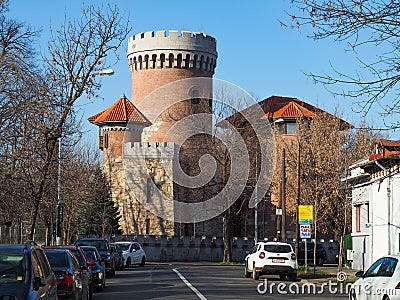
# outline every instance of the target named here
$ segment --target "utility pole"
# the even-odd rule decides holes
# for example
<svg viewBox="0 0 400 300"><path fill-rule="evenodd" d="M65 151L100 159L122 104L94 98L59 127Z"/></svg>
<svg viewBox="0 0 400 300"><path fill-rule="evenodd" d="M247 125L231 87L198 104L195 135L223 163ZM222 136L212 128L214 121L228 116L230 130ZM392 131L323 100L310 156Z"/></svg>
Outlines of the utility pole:
<svg viewBox="0 0 400 300"><path fill-rule="evenodd" d="M286 159L285 148L283 148L282 155L282 194L281 192L282 198L282 209L281 230L281 240L286 243Z"/></svg>
<svg viewBox="0 0 400 300"><path fill-rule="evenodd" d="M256 181L255 192L255 204L256 202L254 209L254 220L255 224L254 231L254 239L255 245L258 241L258 200L257 189L258 171L258 153L257 151L255 160L256 170L256 176L255 183Z"/></svg>
<svg viewBox="0 0 400 300"><path fill-rule="evenodd" d="M58 140L58 170L57 191L57 195L56 216L55 225L56 241L56 245L62 245L63 219L63 207L61 195L61 136Z"/></svg>
<svg viewBox="0 0 400 300"><path fill-rule="evenodd" d="M297 164L297 189L296 208L296 235L295 248L295 252L296 258L298 258L299 246L300 239L299 220L299 215L300 195L300 160L301 156L300 155L301 151L300 147L299 132L297 136L298 141Z"/></svg>

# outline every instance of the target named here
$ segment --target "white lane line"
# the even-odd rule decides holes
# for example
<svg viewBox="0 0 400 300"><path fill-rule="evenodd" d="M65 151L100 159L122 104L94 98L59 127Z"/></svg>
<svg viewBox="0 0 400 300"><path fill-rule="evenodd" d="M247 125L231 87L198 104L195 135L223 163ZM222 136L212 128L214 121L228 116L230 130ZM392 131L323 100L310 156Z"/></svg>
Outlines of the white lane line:
<svg viewBox="0 0 400 300"><path fill-rule="evenodd" d="M203 300L207 300L207 298L203 295L187 280L177 269L173 269L173 270L186 285L197 295L199 299Z"/></svg>

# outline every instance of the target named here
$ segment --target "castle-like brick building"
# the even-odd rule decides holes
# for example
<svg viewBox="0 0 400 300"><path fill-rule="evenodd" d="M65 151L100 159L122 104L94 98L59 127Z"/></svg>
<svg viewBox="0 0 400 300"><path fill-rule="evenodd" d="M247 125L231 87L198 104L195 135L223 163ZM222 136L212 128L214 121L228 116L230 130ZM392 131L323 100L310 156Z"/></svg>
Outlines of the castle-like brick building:
<svg viewBox="0 0 400 300"><path fill-rule="evenodd" d="M186 191L174 183L172 174L166 174L165 165L171 166L175 149L171 127L179 120L194 113L210 113L212 109L211 95L212 91L212 79L216 66L217 55L215 38L205 34L185 31L171 31L163 31L139 33L129 38L127 56L132 79L132 89L131 102L124 96L119 99L109 108L89 118L89 121L99 127L99 142L104 154L104 169L111 182L113 200L118 203L121 216L121 228L125 234L141 235L145 234L160 235L192 235L196 234L221 235L221 230L214 225L217 220L195 224L179 224L163 219L146 209L146 203L158 197L147 188L151 180L164 195L173 200L183 199ZM164 207L161 198L157 200L166 214L174 215L174 207ZM168 104L168 93L172 94L177 103ZM206 137L196 136L191 141L197 143ZM195 78L210 79L197 84ZM186 142L186 150L192 145L189 138ZM143 149L146 149L145 158L143 160ZM130 179L129 173L135 177Z"/></svg>

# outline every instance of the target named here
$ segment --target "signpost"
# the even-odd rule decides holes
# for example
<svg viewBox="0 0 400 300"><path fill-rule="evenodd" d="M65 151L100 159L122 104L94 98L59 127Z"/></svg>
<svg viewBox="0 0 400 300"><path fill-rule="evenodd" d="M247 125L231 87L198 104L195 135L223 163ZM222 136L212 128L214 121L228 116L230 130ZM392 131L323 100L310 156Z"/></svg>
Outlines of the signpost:
<svg viewBox="0 0 400 300"><path fill-rule="evenodd" d="M307 269L307 247L308 241L306 240L311 238L311 225L313 222L313 206L311 205L299 205L298 210L299 221L300 231L300 238L302 239L306 239L305 244L305 256L304 254L305 260L305 273Z"/></svg>
<svg viewBox="0 0 400 300"><path fill-rule="evenodd" d="M311 205L299 205L298 209L299 217L299 224L312 224L313 222L313 206Z"/></svg>

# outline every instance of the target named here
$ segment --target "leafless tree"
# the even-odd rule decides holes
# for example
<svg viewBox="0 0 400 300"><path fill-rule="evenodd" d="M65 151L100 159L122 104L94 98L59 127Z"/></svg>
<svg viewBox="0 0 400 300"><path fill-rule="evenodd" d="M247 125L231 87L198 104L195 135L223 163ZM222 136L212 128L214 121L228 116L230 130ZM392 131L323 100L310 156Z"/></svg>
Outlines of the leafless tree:
<svg viewBox="0 0 400 300"><path fill-rule="evenodd" d="M33 237L40 205L43 199L44 191L51 164L56 153L58 140L64 135L64 130L69 118L74 116L74 104L76 100L83 96L91 97L96 95L96 91L100 86L98 74L100 70L108 67L106 60L107 55L114 54L125 40L129 30L128 24L123 21L116 7L96 8L92 5L82 9L82 16L79 20L73 21L66 20L59 30L54 32L48 46L49 58L45 60L46 84L41 92L40 99L50 103L49 108L53 114L45 116L41 124L42 134L41 138L43 143L40 171L32 198L33 202L32 219L30 229L29 238Z"/></svg>
<svg viewBox="0 0 400 300"><path fill-rule="evenodd" d="M400 96L398 84L400 78L399 67L399 50L400 22L398 18L400 2L392 0L292 0L295 12L289 12L294 27L312 31L311 37L317 40L330 39L338 43L345 43L357 55L367 50L370 60L359 58L360 68L353 74L341 72L339 66L334 66L332 75L309 74L314 80L327 86L334 85L333 93L339 95L352 98L359 107L361 112L368 112L374 104L379 105L384 114L393 114L399 112ZM398 127L400 123L396 122L387 126Z"/></svg>

